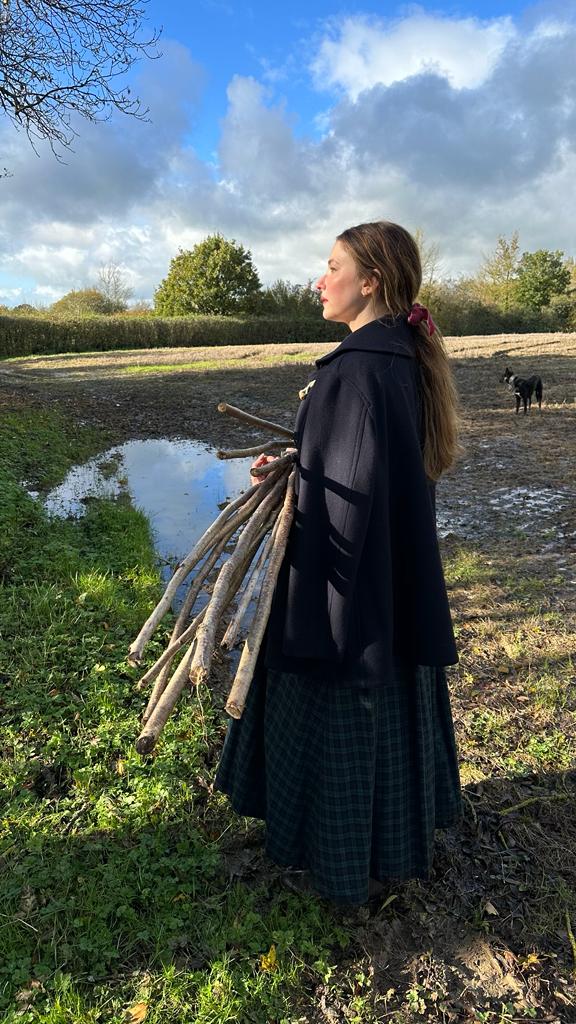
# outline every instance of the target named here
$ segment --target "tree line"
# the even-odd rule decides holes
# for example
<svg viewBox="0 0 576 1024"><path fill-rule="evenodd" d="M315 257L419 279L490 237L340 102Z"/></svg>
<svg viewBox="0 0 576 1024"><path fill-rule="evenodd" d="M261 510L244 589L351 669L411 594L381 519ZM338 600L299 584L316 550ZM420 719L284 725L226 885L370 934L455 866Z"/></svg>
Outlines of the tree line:
<svg viewBox="0 0 576 1024"><path fill-rule="evenodd" d="M280 279L267 287L263 287L249 250L236 241L215 233L188 250L180 250L172 260L167 274L155 291L153 304L144 302L129 305L133 293L121 268L114 263L101 268L96 282L88 287L72 290L42 312L55 316L70 317L124 315L153 315L166 318L195 315L249 317L321 317L320 299L311 282L296 284ZM422 255L423 277L419 300L432 308L445 333L488 333L501 330L576 329L576 263L561 252L542 249L532 252L521 252L518 231L509 238L499 235L494 251L485 256L476 275L453 278L443 277L440 251L436 244L428 242L420 230L415 234ZM0 312L33 315L39 311L27 303L11 308L1 307Z"/></svg>

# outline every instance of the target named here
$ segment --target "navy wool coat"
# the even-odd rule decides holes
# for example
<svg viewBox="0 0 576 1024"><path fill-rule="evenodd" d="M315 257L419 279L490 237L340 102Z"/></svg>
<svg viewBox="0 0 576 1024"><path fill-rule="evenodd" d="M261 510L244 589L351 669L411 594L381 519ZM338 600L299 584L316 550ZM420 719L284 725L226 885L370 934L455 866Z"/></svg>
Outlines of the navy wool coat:
<svg viewBox="0 0 576 1024"><path fill-rule="evenodd" d="M267 634L265 665L346 684L385 685L392 671L394 657L406 658L414 664L444 666L458 661L436 532L433 486L425 475L422 454L420 373L414 347L419 341L404 318L382 318L353 331L337 348L317 361L315 381L300 405L295 430L297 451L296 512L273 601Z"/></svg>

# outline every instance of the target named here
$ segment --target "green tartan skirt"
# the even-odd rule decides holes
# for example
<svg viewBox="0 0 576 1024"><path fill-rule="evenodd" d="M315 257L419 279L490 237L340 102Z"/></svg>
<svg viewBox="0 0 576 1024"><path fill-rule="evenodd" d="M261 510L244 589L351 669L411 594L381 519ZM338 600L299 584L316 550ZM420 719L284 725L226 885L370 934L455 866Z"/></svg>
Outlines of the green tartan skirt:
<svg viewBox="0 0 576 1024"><path fill-rule="evenodd" d="M439 668L399 665L393 678L380 687L336 686L294 674L260 668L254 677L242 719L230 721L214 786L228 795L237 814L265 819L267 853L277 864L309 870L315 892L336 902L359 904L367 901L369 880L428 878L432 861L435 828L452 826L460 817L461 803L456 748L445 671Z"/></svg>

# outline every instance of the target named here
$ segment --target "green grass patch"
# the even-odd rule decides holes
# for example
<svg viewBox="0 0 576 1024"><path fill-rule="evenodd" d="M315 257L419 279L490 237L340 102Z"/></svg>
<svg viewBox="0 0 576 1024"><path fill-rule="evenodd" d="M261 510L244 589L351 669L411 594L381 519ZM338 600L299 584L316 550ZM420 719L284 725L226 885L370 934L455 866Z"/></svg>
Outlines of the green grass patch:
<svg viewBox="0 0 576 1024"><path fill-rule="evenodd" d="M223 362L215 359L213 360L200 360L183 363L169 364L147 364L123 367L119 370L122 375L129 375L168 374L173 373L194 371L199 372L209 370L215 370L223 368L229 368L236 362L232 360Z"/></svg>
<svg viewBox="0 0 576 1024"><path fill-rule="evenodd" d="M138 675L126 662L127 647L158 597L159 579L147 520L125 499L92 501L81 520L51 519L19 483L26 478L42 491L63 477L72 462L81 461L107 445L107 438L78 432L56 415L34 413L3 416L1 479L2 590L0 608L0 664L2 727L0 769L0 1004L2 1020L46 1024L124 1021L126 1009L141 1001L147 1004L147 1021L243 1022L289 1020L293 1003L306 997L311 985L330 974L334 951L347 948L351 934L315 901L280 890L272 898L266 881L246 886L227 874L221 854L225 844L244 841L245 823L230 812L227 801L207 789L214 753L222 740L223 724L207 689L183 704L168 726L154 757L140 759L133 748L145 696L134 688ZM152 657L166 638L166 632L150 644Z"/></svg>
<svg viewBox="0 0 576 1024"><path fill-rule="evenodd" d="M183 372L197 372L246 368L246 357L241 356L217 359L208 359L177 363L142 364L120 368L118 372L122 375L132 376L137 375L169 374ZM285 364L297 363L310 364L312 360L310 354L299 352L294 353L260 354L253 357L255 365L262 366L279 366Z"/></svg>
<svg viewBox="0 0 576 1024"><path fill-rule="evenodd" d="M468 547L461 547L447 554L444 560L444 570L447 585L453 587L471 585L488 580L493 574L492 567L487 563L485 554Z"/></svg>

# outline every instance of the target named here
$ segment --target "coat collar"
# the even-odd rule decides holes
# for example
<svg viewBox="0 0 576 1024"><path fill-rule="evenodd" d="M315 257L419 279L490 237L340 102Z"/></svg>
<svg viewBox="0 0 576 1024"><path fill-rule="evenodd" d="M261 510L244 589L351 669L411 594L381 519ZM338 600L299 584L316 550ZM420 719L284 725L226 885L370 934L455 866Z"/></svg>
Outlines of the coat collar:
<svg viewBox="0 0 576 1024"><path fill-rule="evenodd" d="M411 358L415 357L414 345L412 332L403 316L393 317L389 316L377 319L366 324L350 334L334 349L316 361L316 366L321 367L338 357L350 351L359 351L397 354Z"/></svg>

